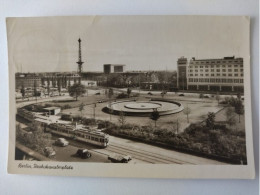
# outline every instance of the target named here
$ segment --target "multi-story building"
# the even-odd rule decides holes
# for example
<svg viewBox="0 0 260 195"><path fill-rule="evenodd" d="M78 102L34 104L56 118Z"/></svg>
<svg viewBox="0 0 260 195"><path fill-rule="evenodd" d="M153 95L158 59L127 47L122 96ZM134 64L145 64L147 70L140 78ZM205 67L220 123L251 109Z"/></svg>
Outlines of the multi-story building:
<svg viewBox="0 0 260 195"><path fill-rule="evenodd" d="M104 64L104 72L105 74L114 73L123 73L124 71L124 66L126 65L116 64Z"/></svg>
<svg viewBox="0 0 260 195"><path fill-rule="evenodd" d="M22 87L27 88L33 88L36 84L36 87L39 87L41 84L41 79L39 75L34 73L16 73L15 76L15 88L17 89L21 89Z"/></svg>
<svg viewBox="0 0 260 195"><path fill-rule="evenodd" d="M182 57L178 59L177 64L178 69L177 70L177 85L179 89L183 90L187 90L187 72L188 62L187 58Z"/></svg>
<svg viewBox="0 0 260 195"><path fill-rule="evenodd" d="M244 77L243 58L237 58L233 57L225 57L221 59L198 59L192 58L187 64L182 61L187 58L181 58L178 60L178 85L179 89L185 89L192 91L196 90L203 91L215 91L238 92L243 92L244 88ZM184 63L179 63L179 62L183 62Z"/></svg>

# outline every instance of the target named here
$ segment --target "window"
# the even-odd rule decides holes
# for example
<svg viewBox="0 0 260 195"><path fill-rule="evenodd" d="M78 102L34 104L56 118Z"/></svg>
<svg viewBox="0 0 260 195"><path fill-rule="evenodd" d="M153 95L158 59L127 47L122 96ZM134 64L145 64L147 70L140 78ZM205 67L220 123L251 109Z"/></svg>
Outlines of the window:
<svg viewBox="0 0 260 195"><path fill-rule="evenodd" d="M240 65L240 67L243 67L243 65Z"/></svg>
<svg viewBox="0 0 260 195"><path fill-rule="evenodd" d="M222 65L222 67L227 67L224 65Z"/></svg>
<svg viewBox="0 0 260 195"><path fill-rule="evenodd" d="M205 72L208 72L210 70L206 69Z"/></svg>
<svg viewBox="0 0 260 195"><path fill-rule="evenodd" d="M215 83L215 79L213 77L212 79L211 77L210 82Z"/></svg>
<svg viewBox="0 0 260 195"><path fill-rule="evenodd" d="M206 65L205 68L208 68L208 65ZM208 63L208 62L207 61L207 63Z"/></svg>
<svg viewBox="0 0 260 195"><path fill-rule="evenodd" d="M207 78L206 77L205 82L209 82L209 79Z"/></svg>
<svg viewBox="0 0 260 195"><path fill-rule="evenodd" d="M226 69L222 69L222 72L226 72Z"/></svg>
<svg viewBox="0 0 260 195"><path fill-rule="evenodd" d="M214 68L214 65L211 65L211 68Z"/></svg>
<svg viewBox="0 0 260 195"><path fill-rule="evenodd" d="M234 65L234 67L238 67L238 65Z"/></svg>
<svg viewBox="0 0 260 195"><path fill-rule="evenodd" d="M243 76L243 74L240 75Z"/></svg>
<svg viewBox="0 0 260 195"><path fill-rule="evenodd" d="M198 66L195 66L195 68L198 68ZM196 63L198 63L197 61Z"/></svg>
<svg viewBox="0 0 260 195"><path fill-rule="evenodd" d="M228 69L228 72L232 72L232 69Z"/></svg>
<svg viewBox="0 0 260 195"><path fill-rule="evenodd" d="M198 79L194 79L194 82L198 82Z"/></svg>
<svg viewBox="0 0 260 195"><path fill-rule="evenodd" d="M220 61L217 61L217 63L220 63Z"/></svg>
<svg viewBox="0 0 260 195"><path fill-rule="evenodd" d="M189 78L189 82L193 82L193 78Z"/></svg>
<svg viewBox="0 0 260 195"><path fill-rule="evenodd" d="M220 76L220 74L215 75L218 76Z"/></svg>
<svg viewBox="0 0 260 195"><path fill-rule="evenodd" d="M227 79L228 83L232 83L233 81L233 79Z"/></svg>
<svg viewBox="0 0 260 195"><path fill-rule="evenodd" d="M228 76L232 76L232 74L228 74Z"/></svg>
<svg viewBox="0 0 260 195"><path fill-rule="evenodd" d="M243 83L243 79L240 79L240 83Z"/></svg>
<svg viewBox="0 0 260 195"><path fill-rule="evenodd" d="M233 67L230 65L228 65L228 67Z"/></svg>
<svg viewBox="0 0 260 195"><path fill-rule="evenodd" d="M203 74L200 74L200 76L203 76Z"/></svg>
<svg viewBox="0 0 260 195"><path fill-rule="evenodd" d="M197 68L195 71L196 72L198 72Z"/></svg>
<svg viewBox="0 0 260 195"><path fill-rule="evenodd" d="M193 72L193 70L190 70L190 72Z"/></svg>
<svg viewBox="0 0 260 195"><path fill-rule="evenodd" d="M222 79L222 83L226 83L226 79Z"/></svg>
<svg viewBox="0 0 260 195"><path fill-rule="evenodd" d="M239 83L239 79L234 79L234 83Z"/></svg>
<svg viewBox="0 0 260 195"><path fill-rule="evenodd" d="M237 77L238 75L239 74L235 74L233 75Z"/></svg>
<svg viewBox="0 0 260 195"><path fill-rule="evenodd" d="M193 76L193 74L190 74L190 76Z"/></svg>
<svg viewBox="0 0 260 195"><path fill-rule="evenodd" d="M222 74L222 76L226 76L226 74Z"/></svg>
<svg viewBox="0 0 260 195"><path fill-rule="evenodd" d="M221 66L219 65L215 66L218 68Z"/></svg>
<svg viewBox="0 0 260 195"><path fill-rule="evenodd" d="M214 72L214 69L211 69L211 72Z"/></svg>
<svg viewBox="0 0 260 195"><path fill-rule="evenodd" d="M195 74L195 76L198 76L198 74Z"/></svg>
<svg viewBox="0 0 260 195"><path fill-rule="evenodd" d="M211 74L211 76L214 76L214 74Z"/></svg>
<svg viewBox="0 0 260 195"><path fill-rule="evenodd" d="M203 72L203 69L200 69L200 72Z"/></svg>
<svg viewBox="0 0 260 195"><path fill-rule="evenodd" d="M200 68L203 68L203 66L200 66Z"/></svg>
<svg viewBox="0 0 260 195"><path fill-rule="evenodd" d="M240 69L240 72L243 72L243 69Z"/></svg>
<svg viewBox="0 0 260 195"><path fill-rule="evenodd" d="M215 71L220 72L220 69L218 69Z"/></svg>
<svg viewBox="0 0 260 195"><path fill-rule="evenodd" d="M216 83L220 83L220 79L216 79Z"/></svg>
<svg viewBox="0 0 260 195"><path fill-rule="evenodd" d="M209 76L209 74L205 74L205 76Z"/></svg>
<svg viewBox="0 0 260 195"><path fill-rule="evenodd" d="M234 72L238 72L238 69L234 69Z"/></svg>

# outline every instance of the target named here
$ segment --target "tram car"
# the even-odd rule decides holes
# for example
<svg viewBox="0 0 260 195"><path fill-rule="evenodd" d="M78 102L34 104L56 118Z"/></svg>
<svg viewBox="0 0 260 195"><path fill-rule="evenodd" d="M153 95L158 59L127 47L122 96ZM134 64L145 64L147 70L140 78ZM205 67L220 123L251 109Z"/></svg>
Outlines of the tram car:
<svg viewBox="0 0 260 195"><path fill-rule="evenodd" d="M107 147L109 144L109 135L102 132L95 131L87 129L82 128L78 129L74 128L76 127L72 125L68 125L57 123L53 123L49 125L48 128L51 133L63 136L72 138L79 141L84 142L102 147Z"/></svg>
<svg viewBox="0 0 260 195"><path fill-rule="evenodd" d="M23 118L32 122L35 120L36 116L36 114L25 109L22 108L17 110L17 114Z"/></svg>

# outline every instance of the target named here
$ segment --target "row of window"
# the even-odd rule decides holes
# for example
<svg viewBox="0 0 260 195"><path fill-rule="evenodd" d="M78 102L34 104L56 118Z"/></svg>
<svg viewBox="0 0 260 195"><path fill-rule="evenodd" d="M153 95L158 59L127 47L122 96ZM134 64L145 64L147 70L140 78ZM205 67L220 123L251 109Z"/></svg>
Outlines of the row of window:
<svg viewBox="0 0 260 195"><path fill-rule="evenodd" d="M203 61L189 62L192 64L208 64L223 63L243 63L243 60L237 60L233 61L234 60L230 61Z"/></svg>
<svg viewBox="0 0 260 195"><path fill-rule="evenodd" d="M209 69L204 69L206 70L202 69L197 70L199 69L192 70L194 69L190 69L189 72L199 72L200 71L201 72L206 71L204 72L209 72ZM222 72L220 71L225 72L232 72L232 70L233 69L216 69L216 72ZM243 72L243 69L234 69L233 71L236 72L240 72L238 71ZM210 69L210 72L215 72L215 69Z"/></svg>
<svg viewBox="0 0 260 195"><path fill-rule="evenodd" d="M229 74L224 73L222 74L219 73L215 74L189 74L187 75L192 77L193 76L232 76L230 77L234 76L237 77L239 76L243 77L243 74L239 74L237 73L233 74L229 73Z"/></svg>
<svg viewBox="0 0 260 195"><path fill-rule="evenodd" d="M230 67L228 68L235 67L236 68L241 67L242 69L243 65L207 65L203 66L205 65L201 65L199 66L189 66L189 68L214 68L214 67L218 68L222 67L223 68Z"/></svg>
<svg viewBox="0 0 260 195"><path fill-rule="evenodd" d="M189 78L189 82L200 82L215 83L243 83L243 79L220 79L210 78L212 79L206 78Z"/></svg>

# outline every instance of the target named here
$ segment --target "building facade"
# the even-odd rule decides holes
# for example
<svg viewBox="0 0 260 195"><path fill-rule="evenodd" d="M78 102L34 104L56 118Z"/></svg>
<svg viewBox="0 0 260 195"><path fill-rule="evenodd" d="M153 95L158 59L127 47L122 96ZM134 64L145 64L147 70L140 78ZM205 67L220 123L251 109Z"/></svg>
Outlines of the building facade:
<svg viewBox="0 0 260 195"><path fill-rule="evenodd" d="M124 71L124 69L125 65L119 64L104 64L104 72L105 74L116 73L123 73Z"/></svg>
<svg viewBox="0 0 260 195"><path fill-rule="evenodd" d="M39 75L38 74L30 73L16 73L15 76L15 88L18 89L22 89L22 87L27 88L33 88L36 84L36 87L39 87L41 84L41 79Z"/></svg>
<svg viewBox="0 0 260 195"><path fill-rule="evenodd" d="M182 57L178 59L177 64L177 85L180 90L187 90L187 74L188 62L187 58Z"/></svg>
<svg viewBox="0 0 260 195"><path fill-rule="evenodd" d="M189 62L185 63L183 57L178 60L178 89L186 89L190 91L212 91L235 92L243 92L244 88L244 77L243 58L237 58L233 57L225 57L221 59L198 59L192 58Z"/></svg>

